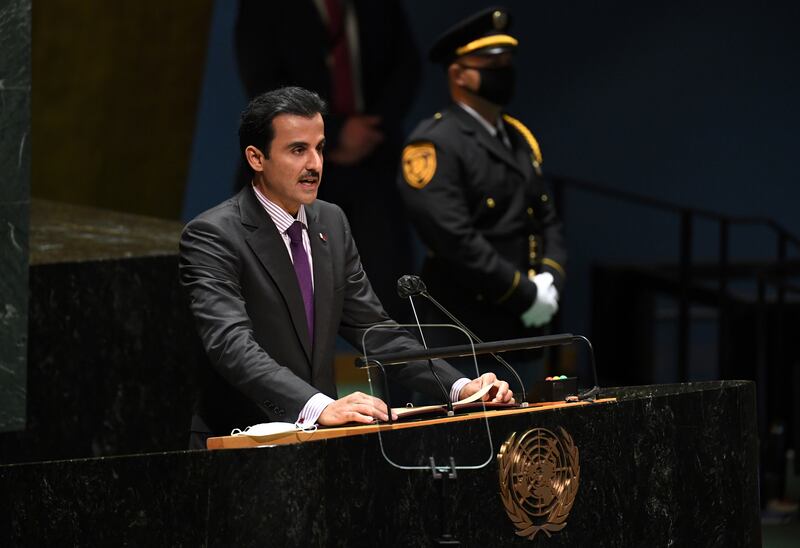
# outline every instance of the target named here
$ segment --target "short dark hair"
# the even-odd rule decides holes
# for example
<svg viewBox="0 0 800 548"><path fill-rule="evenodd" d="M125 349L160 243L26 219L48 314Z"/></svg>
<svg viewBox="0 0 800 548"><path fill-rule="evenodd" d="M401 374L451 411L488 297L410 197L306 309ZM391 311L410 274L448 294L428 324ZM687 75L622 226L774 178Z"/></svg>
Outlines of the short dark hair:
<svg viewBox="0 0 800 548"><path fill-rule="evenodd" d="M262 94L254 98L243 111L240 118L239 133L240 150L243 156L245 150L249 145L258 148L268 159L271 143L274 138L274 128L272 122L275 117L281 114L289 114L311 118L318 114L326 114L327 106L324 100L316 93L300 87L283 87Z"/></svg>

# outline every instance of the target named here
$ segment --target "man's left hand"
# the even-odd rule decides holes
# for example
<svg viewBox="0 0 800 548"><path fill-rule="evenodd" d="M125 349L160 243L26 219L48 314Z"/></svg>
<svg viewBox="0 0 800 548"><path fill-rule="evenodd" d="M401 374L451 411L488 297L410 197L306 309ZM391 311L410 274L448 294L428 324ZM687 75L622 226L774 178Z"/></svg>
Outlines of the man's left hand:
<svg viewBox="0 0 800 548"><path fill-rule="evenodd" d="M483 396L482 400L503 403L514 403L513 393L509 388L508 382L499 380L494 373L486 373L466 384L461 390L459 396L459 400L462 400L477 392L487 385L493 385L487 394Z"/></svg>

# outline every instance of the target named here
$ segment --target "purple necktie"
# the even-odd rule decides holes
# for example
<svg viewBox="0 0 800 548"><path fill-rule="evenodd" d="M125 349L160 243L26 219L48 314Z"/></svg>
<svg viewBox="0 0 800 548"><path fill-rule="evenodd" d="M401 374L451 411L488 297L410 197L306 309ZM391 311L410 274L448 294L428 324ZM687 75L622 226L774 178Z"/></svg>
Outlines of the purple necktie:
<svg viewBox="0 0 800 548"><path fill-rule="evenodd" d="M313 345L314 308L312 279L308 257L303 246L302 233L303 224L296 220L286 231L290 239L290 247L295 271L302 295L304 303L310 341Z"/></svg>

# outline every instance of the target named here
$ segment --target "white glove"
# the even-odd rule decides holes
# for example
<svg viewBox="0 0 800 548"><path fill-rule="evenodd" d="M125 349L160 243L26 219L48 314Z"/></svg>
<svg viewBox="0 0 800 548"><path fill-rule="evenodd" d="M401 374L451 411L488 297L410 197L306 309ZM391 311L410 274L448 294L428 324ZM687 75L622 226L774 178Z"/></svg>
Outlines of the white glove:
<svg viewBox="0 0 800 548"><path fill-rule="evenodd" d="M537 288L537 295L535 300L531 307L521 315L521 320L526 327L540 327L550 322L551 318L558 311L558 291L554 285L554 279L551 273L547 272L534 276L533 281Z"/></svg>

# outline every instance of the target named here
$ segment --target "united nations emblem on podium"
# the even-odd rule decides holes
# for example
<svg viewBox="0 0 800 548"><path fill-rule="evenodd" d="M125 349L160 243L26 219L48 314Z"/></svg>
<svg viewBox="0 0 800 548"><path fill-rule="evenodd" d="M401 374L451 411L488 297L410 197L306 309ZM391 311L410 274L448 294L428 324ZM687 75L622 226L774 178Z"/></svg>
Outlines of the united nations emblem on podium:
<svg viewBox="0 0 800 548"><path fill-rule="evenodd" d="M570 435L560 427L560 435L543 428L534 428L519 436L514 431L503 444L498 454L500 493L505 510L517 530L516 534L532 540L540 530L549 536L565 527L578 490L580 474L579 452Z"/></svg>

